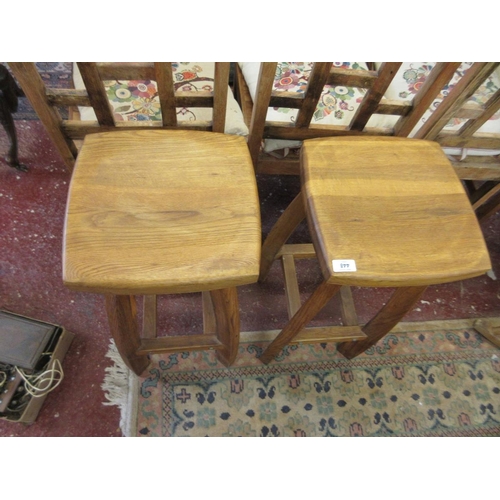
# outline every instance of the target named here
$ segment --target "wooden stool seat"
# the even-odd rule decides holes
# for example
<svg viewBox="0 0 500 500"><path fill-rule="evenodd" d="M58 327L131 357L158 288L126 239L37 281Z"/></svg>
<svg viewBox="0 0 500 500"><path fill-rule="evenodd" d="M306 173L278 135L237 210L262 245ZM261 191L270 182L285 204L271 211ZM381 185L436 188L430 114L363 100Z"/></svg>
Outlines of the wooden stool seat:
<svg viewBox="0 0 500 500"><path fill-rule="evenodd" d="M427 141L389 137L337 137L304 141L301 154L302 192L288 208L264 243L260 279L265 277L273 260L279 255L286 240L298 223L306 217L324 281L309 300L297 310L290 322L262 355L261 360L268 363L304 327L342 286L381 287L396 287L397 291L375 318L361 329L366 337L340 344L339 351L350 358L364 351L392 329L422 294L426 286L460 280L484 274L492 267L479 224L459 179L438 144Z"/></svg>
<svg viewBox="0 0 500 500"><path fill-rule="evenodd" d="M311 233L324 275L330 283L369 287L430 285L464 279L482 274L489 269L490 261L482 233L460 182L453 168L437 143L399 138L364 138L351 137L321 139L305 141L303 155L303 193L306 199L309 226L317 229ZM344 259L355 260L356 272L334 271L332 261Z"/></svg>
<svg viewBox="0 0 500 500"><path fill-rule="evenodd" d="M220 340L229 324L231 332L231 353L223 357L226 364L230 364L236 353L239 328L235 287L255 282L258 276L261 238L259 203L253 167L244 138L219 133L178 130L150 130L107 132L88 135L78 156L70 187L65 224L63 278L65 285L75 290L107 294L107 305L113 337L124 360L139 375L147 365L147 352L179 351L188 348L228 348L228 342ZM166 338L140 339L135 323L135 304L130 296L181 293L209 291L211 300L204 299L204 304L212 302L219 337L188 339L185 343Z"/></svg>

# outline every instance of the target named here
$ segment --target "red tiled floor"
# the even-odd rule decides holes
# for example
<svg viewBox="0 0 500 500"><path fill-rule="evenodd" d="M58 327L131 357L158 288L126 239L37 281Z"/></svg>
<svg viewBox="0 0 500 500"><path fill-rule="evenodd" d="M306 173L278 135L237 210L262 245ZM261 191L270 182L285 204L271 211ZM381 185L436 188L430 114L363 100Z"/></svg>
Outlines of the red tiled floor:
<svg viewBox="0 0 500 500"><path fill-rule="evenodd" d="M0 229L1 233L0 274L0 308L60 325L76 335L63 364L65 375L63 383L48 396L36 422L30 426L0 420L0 436L120 436L118 407L102 405L106 401L101 385L104 379L104 369L111 363L105 356L110 343L102 296L68 291L61 283L61 251L64 210L70 177L39 121L17 121L20 158L30 169L28 173L18 172L0 162ZM429 288L415 309L404 320L412 321L500 316L500 284L497 280L485 276L471 280ZM266 284L244 287L239 291L242 331L278 329L287 321L280 264L275 263ZM164 333L198 332L201 328L201 313L198 299L191 295L161 298L159 326ZM298 178L265 176L258 179L263 221L263 233L267 233L279 214L298 191ZM353 290L360 318L363 322L373 315L391 291L386 289ZM482 224L496 274L500 279L500 215L496 214ZM303 298L308 295L321 278L318 266L313 262L300 261L297 265ZM340 314L333 300L319 316L315 323L340 321ZM7 138L0 128L0 153L2 157L7 148ZM308 231L302 226L292 241L306 241Z"/></svg>

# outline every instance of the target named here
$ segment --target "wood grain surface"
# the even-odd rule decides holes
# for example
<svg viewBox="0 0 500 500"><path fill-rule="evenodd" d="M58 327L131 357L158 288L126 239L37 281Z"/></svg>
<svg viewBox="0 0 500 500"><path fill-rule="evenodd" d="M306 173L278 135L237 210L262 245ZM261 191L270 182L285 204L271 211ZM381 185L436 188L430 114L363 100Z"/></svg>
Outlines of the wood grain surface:
<svg viewBox="0 0 500 500"><path fill-rule="evenodd" d="M362 286L418 286L454 281L480 275L490 270L491 264L481 230L466 194L453 168L437 143L412 139L375 137L369 138L346 137L305 141L302 152L303 170L303 187L307 200L308 222L325 278L331 283ZM355 259L357 272L333 272L333 259Z"/></svg>
<svg viewBox="0 0 500 500"><path fill-rule="evenodd" d="M78 158L70 188L65 225L63 277L65 284L73 289L116 294L155 294L200 291L238 286L256 281L259 269L261 234L259 204L254 172L244 138L214 133L168 130L148 130L94 134L87 137Z"/></svg>

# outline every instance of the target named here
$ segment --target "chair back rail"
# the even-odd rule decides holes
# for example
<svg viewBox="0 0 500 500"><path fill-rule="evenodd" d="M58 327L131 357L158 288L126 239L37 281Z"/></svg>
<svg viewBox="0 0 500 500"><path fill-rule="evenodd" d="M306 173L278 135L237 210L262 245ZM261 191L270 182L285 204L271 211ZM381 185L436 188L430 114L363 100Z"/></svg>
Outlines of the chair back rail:
<svg viewBox="0 0 500 500"><path fill-rule="evenodd" d="M72 140L65 135L61 127L62 118L59 112L55 106L65 102L65 96L58 93L58 98L54 104L51 103L47 94L45 85L34 63L24 62L10 62L9 66L31 104L34 110L45 127L55 146L62 157L67 167L72 170L74 165L77 149ZM67 98L73 105L79 102L80 95L72 95Z"/></svg>
<svg viewBox="0 0 500 500"><path fill-rule="evenodd" d="M171 67L171 63L163 62L155 62L155 73L154 78L157 82L161 108L163 126L168 127L173 127L177 126L177 117L175 108L167 104L175 100L175 89L173 80L170 76L169 71Z"/></svg>
<svg viewBox="0 0 500 500"><path fill-rule="evenodd" d="M147 63L97 63L93 62L77 63L86 89L61 89L47 88L38 72L35 63L25 62L13 62L8 64L54 143L69 170L72 171L78 152L75 142L84 138L87 134L101 132L119 130L142 130L146 127L171 129L172 128L224 132L226 113L230 66L229 62L215 63L214 90L192 92L180 90L176 92L172 74L172 64L167 62ZM103 82L108 80L151 80L156 81L162 116L162 121L123 122L115 120ZM211 121L177 121L176 108L188 108L186 107L213 108L213 116ZM63 119L57 108L77 106L92 107L97 118L95 122Z"/></svg>
<svg viewBox="0 0 500 500"><path fill-rule="evenodd" d="M357 110L349 126L349 130L362 131L365 127L372 114L376 112L380 102L402 63L383 63L378 73L378 76L369 89Z"/></svg>
<svg viewBox="0 0 500 500"><path fill-rule="evenodd" d="M413 103L408 113L398 121L394 128L395 135L402 137L408 136L416 125L432 104L434 100L439 94L444 87L451 79L460 65L460 63L454 62L440 62L433 68L421 89L414 98Z"/></svg>
<svg viewBox="0 0 500 500"><path fill-rule="evenodd" d="M450 83L461 62L437 62L411 100L394 100L383 97L401 63L382 63L377 71L372 64L369 70L336 68L330 63L315 63L308 79L308 85L305 92L281 91L275 89L274 85L277 63L262 63L250 124L249 147L256 171L279 174L297 174L298 159L277 160L261 153L261 142L266 139L294 140L299 141L321 137L355 135L393 135L407 138L445 87ZM500 95L498 91L483 105L468 101L498 66L499 62L481 62L472 65L416 133L416 137L434 140L444 147L457 148L500 149L500 133L477 132L500 108ZM321 96L321 88L325 85L339 85L361 89L365 92L354 116L347 126L311 124L311 118ZM484 180L485 170L484 162L488 163L489 175L493 175L493 180L500 180L500 160L497 156L484 159L478 157L451 161L463 179ZM295 122L281 122L265 120L269 108L289 108L299 110ZM392 128L367 126L368 121L374 114L397 116L397 121ZM467 120L459 130L446 130L445 127L451 119Z"/></svg>
<svg viewBox="0 0 500 500"><path fill-rule="evenodd" d="M421 128L417 132L415 136L417 138L432 140L436 140L439 134L447 124L451 120L485 80L500 63L475 63L465 74L453 88L447 98L443 100L436 110Z"/></svg>
<svg viewBox="0 0 500 500"><path fill-rule="evenodd" d="M262 63L250 125L249 148L257 172L264 172L269 168L269 173L286 173L287 167L269 166L279 163L259 153L263 139L303 140L321 137L355 135L393 135L407 138L446 85L450 82L461 63L457 62L440 62L435 65L411 101L387 99L384 95L402 63L394 62L381 64L378 70L357 70L336 68L330 63L315 63L309 76L305 92L281 91L273 89L277 63ZM500 149L500 133L478 133L479 128L500 109L500 95L498 91L483 105L467 101L500 64L496 62L473 63L447 96L416 133L415 137L438 141L443 147ZM347 126L311 124L311 119L321 97L324 85L340 85L362 89L364 94L355 114ZM268 108L289 108L299 110L295 122L266 121ZM392 128L380 128L367 126L369 120L374 114L397 116L397 121ZM477 172L470 166L481 164L476 158L465 163L462 171L474 176L476 180L486 171L481 166ZM458 131L443 130L452 118L467 120ZM295 168L290 173L297 173ZM499 159L493 161L498 165Z"/></svg>
<svg viewBox="0 0 500 500"><path fill-rule="evenodd" d="M472 64L457 82L454 78L462 62L440 62L435 64L419 88L415 88L412 100L396 100L384 97L402 64L398 62L383 63L378 66L370 64L368 70L337 68L330 62L320 62L314 63L303 92L275 90L275 83L278 62L261 63L256 95L252 110L248 143L256 173L283 174L299 174L299 156L287 157L281 159L262 153L262 143L267 139L298 141L331 136L368 135L392 135L400 137L412 137L436 141L443 147L461 149L500 150L500 132L479 132L480 128L500 109L500 90L496 90L482 105L470 100L500 64L496 62L481 62ZM457 156L450 157L459 178L468 182L469 195L479 217L487 216L494 212L499 202L500 156L474 156L464 158ZM325 85L340 86L362 89L362 97L353 116L348 124L343 126L311 123L319 102L323 97ZM286 108L298 110L295 121L267 121L268 108ZM367 126L372 115L386 115L398 117L393 126ZM429 116L425 116L447 86L450 91ZM458 130L445 128L453 120L465 121ZM240 85L241 101L245 102L244 87Z"/></svg>

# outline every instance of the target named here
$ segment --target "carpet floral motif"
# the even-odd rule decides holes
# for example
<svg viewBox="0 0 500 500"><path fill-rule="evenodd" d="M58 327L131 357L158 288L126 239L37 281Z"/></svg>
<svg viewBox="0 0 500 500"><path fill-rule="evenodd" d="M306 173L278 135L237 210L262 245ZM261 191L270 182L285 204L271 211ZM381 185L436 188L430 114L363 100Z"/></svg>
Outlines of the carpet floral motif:
<svg viewBox="0 0 500 500"><path fill-rule="evenodd" d="M261 343L241 344L238 359L233 367L226 369L219 364L212 352L183 353L166 356L156 356L148 377L142 380L139 399L137 436L236 436L289 437L340 436L500 436L500 358L498 350L471 329L436 331L423 331L389 335L361 356L349 361L339 355L334 344L288 346L276 361L266 366L257 359L265 345Z"/></svg>

